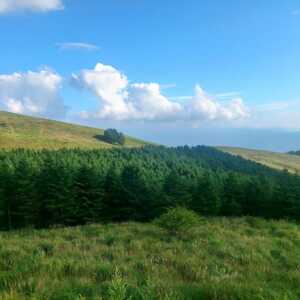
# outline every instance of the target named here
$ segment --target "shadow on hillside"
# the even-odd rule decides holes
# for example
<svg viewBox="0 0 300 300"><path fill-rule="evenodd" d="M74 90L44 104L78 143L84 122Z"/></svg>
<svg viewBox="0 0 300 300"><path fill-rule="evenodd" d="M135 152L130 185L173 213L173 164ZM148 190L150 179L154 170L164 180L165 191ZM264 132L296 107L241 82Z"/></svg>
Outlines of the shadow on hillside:
<svg viewBox="0 0 300 300"><path fill-rule="evenodd" d="M112 145L119 146L121 145L117 143L113 143L105 139L104 135L94 135L93 138L97 139L99 141L107 143Z"/></svg>
<svg viewBox="0 0 300 300"><path fill-rule="evenodd" d="M8 128L8 124L4 123L6 122L1 122L0 125L0 127L4 128Z"/></svg>
<svg viewBox="0 0 300 300"><path fill-rule="evenodd" d="M107 143L106 139L105 139L104 135L99 135L101 134L97 135L94 135L93 138L99 141L106 142Z"/></svg>

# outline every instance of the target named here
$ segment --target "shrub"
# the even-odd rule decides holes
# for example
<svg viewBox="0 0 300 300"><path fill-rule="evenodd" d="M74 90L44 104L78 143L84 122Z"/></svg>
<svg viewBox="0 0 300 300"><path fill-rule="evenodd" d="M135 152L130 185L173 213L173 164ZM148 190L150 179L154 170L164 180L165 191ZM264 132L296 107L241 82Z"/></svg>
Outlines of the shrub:
<svg viewBox="0 0 300 300"><path fill-rule="evenodd" d="M108 143L115 144L124 145L125 143L125 137L123 133L119 132L115 129L108 129L104 131L104 140L108 142Z"/></svg>
<svg viewBox="0 0 300 300"><path fill-rule="evenodd" d="M176 208L171 208L165 213L155 220L155 224L164 229L169 233L173 235L181 235L185 234L191 229L195 226L199 224L200 220L200 216L193 211L185 208L179 207L174 207Z"/></svg>

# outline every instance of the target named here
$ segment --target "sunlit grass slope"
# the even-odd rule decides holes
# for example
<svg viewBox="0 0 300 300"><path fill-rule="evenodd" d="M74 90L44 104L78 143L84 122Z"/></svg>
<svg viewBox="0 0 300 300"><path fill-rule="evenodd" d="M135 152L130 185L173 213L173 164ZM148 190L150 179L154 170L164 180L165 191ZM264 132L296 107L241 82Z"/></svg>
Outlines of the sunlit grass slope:
<svg viewBox="0 0 300 300"><path fill-rule="evenodd" d="M201 225L195 228L193 233L184 239L170 236L154 225L133 223L101 225L89 225L81 227L35 231L31 230L7 233L0 233L0 300L19 300L34 299L45 300L68 299L72 300L93 299L130 300L141 299L163 299L167 300L186 299L218 299L222 300L233 299L265 300L292 299L300 299L300 226L292 223L251 218L215 218L203 220Z"/></svg>
<svg viewBox="0 0 300 300"><path fill-rule="evenodd" d="M96 136L100 136L104 133L102 129L93 128L39 118L35 118L21 115L4 112L0 112L0 148L8 149L19 148L41 149L44 148L50 149L69 148L83 148L92 149L113 147L112 145L96 138ZM132 147L136 147L145 145L145 142L133 138L127 137L126 140L125 146Z"/></svg>
<svg viewBox="0 0 300 300"><path fill-rule="evenodd" d="M294 173L300 173L300 156L282 153L258 150L254 150L241 148L225 147L218 147L218 149L229 153L234 155L238 155L246 159L252 160L276 169L282 170L286 169Z"/></svg>

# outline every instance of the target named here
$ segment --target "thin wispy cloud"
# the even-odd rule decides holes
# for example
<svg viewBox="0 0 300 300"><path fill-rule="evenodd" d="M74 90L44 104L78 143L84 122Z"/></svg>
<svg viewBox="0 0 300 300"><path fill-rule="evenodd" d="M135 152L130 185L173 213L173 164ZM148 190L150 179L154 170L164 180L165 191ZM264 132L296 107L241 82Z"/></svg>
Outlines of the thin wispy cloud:
<svg viewBox="0 0 300 300"><path fill-rule="evenodd" d="M57 46L62 50L75 50L92 51L96 51L100 50L100 47L96 45L88 43L78 42L67 42L63 43L58 43Z"/></svg>
<svg viewBox="0 0 300 300"><path fill-rule="evenodd" d="M297 110L299 110L300 102L300 100L288 100L284 101L279 101L267 103L255 106L255 110L261 112L269 113L273 111L279 111L288 110L292 111L296 109Z"/></svg>
<svg viewBox="0 0 300 300"><path fill-rule="evenodd" d="M225 100L230 100L235 98L239 98L241 97L241 93L236 91L231 91L233 92L229 92L219 93L212 96L216 99ZM169 97L170 100L175 101L179 101L190 100L194 97L191 95L183 95L185 96L181 96Z"/></svg>
<svg viewBox="0 0 300 300"><path fill-rule="evenodd" d="M18 12L23 12L27 11L36 12L46 12L50 11L61 10L64 8L63 1L61 0L0 0L0 14L6 14Z"/></svg>
<svg viewBox="0 0 300 300"><path fill-rule="evenodd" d="M216 94L215 97L220 99L224 99L240 97L241 95L241 93L237 91L230 91L232 92L228 92L220 93Z"/></svg>
<svg viewBox="0 0 300 300"><path fill-rule="evenodd" d="M172 83L168 84L161 84L161 89L164 90L171 89L176 87L176 84L175 83Z"/></svg>

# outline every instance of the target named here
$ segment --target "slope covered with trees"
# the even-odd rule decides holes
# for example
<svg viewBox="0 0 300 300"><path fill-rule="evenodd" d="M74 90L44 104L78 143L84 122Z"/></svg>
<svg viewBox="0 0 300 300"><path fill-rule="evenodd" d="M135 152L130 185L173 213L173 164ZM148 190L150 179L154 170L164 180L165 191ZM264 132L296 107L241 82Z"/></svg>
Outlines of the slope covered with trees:
<svg viewBox="0 0 300 300"><path fill-rule="evenodd" d="M276 171L259 164L219 151L213 148L200 146L191 148L187 147L171 148L148 146L143 148L129 149L93 150L60 150L54 151L44 150L40 151L24 150L0 151L0 225L2 229L8 229L32 226L40 228L59 224L66 225L75 225L95 222L148 221L159 215L168 207L183 206L192 209L201 215L216 216L239 216L248 215L269 218L285 218L300 219L300 180L298 176Z"/></svg>

